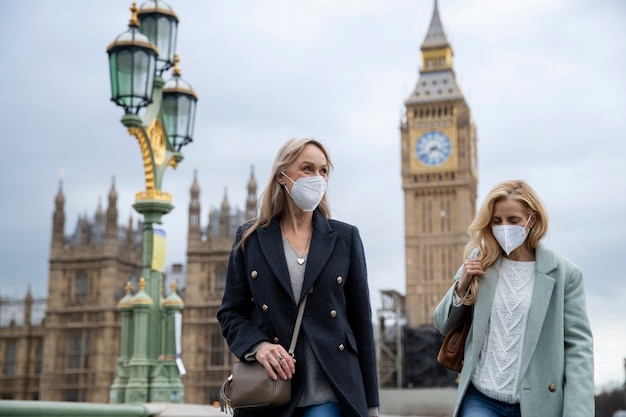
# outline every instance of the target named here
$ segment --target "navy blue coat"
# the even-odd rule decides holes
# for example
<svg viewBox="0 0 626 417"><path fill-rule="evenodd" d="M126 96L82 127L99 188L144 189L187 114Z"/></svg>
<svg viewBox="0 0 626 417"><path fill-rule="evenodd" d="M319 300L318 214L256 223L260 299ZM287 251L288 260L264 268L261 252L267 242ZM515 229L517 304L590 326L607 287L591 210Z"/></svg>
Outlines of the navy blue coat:
<svg viewBox="0 0 626 417"><path fill-rule="evenodd" d="M296 370L292 382L292 401L288 406L265 413L274 416L293 416L297 402L303 392L304 376L302 338L306 338L339 402L345 417L366 417L368 407L379 407L376 359L366 265L363 247L357 227L342 222L327 219L316 210L313 216L313 231L305 271L302 296L309 292L296 351ZM224 296L217 316L230 349L240 360L259 342L279 343L288 351L297 315L299 300L294 299L287 264L285 259L279 221L275 217L267 228L258 228L245 242L244 250L231 251ZM238 228L234 249L249 224ZM240 411L238 415L243 416L248 414Z"/></svg>

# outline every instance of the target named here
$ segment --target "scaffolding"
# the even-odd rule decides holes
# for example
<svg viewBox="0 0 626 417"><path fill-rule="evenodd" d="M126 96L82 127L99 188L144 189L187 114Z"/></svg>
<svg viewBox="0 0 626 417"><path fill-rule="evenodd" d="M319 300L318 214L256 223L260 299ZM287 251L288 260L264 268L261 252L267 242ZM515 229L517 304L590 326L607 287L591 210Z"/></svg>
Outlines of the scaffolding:
<svg viewBox="0 0 626 417"><path fill-rule="evenodd" d="M404 376L403 353L403 329L406 323L404 296L395 290L381 290L382 306L377 312L379 323L377 347L378 346L377 358L379 383L381 387L388 388L402 388Z"/></svg>

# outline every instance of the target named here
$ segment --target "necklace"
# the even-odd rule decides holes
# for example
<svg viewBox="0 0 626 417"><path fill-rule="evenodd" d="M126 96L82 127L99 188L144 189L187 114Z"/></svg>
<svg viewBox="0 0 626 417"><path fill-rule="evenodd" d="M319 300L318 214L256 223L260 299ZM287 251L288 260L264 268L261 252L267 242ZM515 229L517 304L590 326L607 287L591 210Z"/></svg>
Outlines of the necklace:
<svg viewBox="0 0 626 417"><path fill-rule="evenodd" d="M306 253L300 254L295 250L291 244L288 244L297 256L297 261L299 265L303 265L305 262L305 257Z"/></svg>
<svg viewBox="0 0 626 417"><path fill-rule="evenodd" d="M300 254L296 251L296 250L286 238L283 238L294 253L296 254L297 258L297 262L299 265L303 265L305 262L305 256L307 255L306 253Z"/></svg>
<svg viewBox="0 0 626 417"><path fill-rule="evenodd" d="M294 237L300 244L302 239L297 239L297 234L294 229L291 233L286 233L286 230L281 223L281 233L283 238L296 255L297 257L297 264L302 265L305 263L309 248L312 230L308 230L308 236L305 243L304 249L302 255L296 250L287 237L287 235Z"/></svg>

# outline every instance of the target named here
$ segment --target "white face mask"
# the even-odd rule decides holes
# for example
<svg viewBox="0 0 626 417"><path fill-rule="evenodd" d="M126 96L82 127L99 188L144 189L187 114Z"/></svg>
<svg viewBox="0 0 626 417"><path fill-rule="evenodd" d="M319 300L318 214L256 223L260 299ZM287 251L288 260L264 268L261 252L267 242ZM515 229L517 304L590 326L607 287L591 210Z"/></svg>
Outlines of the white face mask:
<svg viewBox="0 0 626 417"><path fill-rule="evenodd" d="M516 225L497 225L492 227L492 233L508 257L508 255L523 244L526 238L526 227L528 224L531 217L530 215L524 226Z"/></svg>
<svg viewBox="0 0 626 417"><path fill-rule="evenodd" d="M292 198L297 206L305 212L310 212L315 210L321 201L326 190L327 184L322 176L301 177L296 181L294 181L283 172L280 173L290 180L293 184L291 191L285 186L286 191Z"/></svg>

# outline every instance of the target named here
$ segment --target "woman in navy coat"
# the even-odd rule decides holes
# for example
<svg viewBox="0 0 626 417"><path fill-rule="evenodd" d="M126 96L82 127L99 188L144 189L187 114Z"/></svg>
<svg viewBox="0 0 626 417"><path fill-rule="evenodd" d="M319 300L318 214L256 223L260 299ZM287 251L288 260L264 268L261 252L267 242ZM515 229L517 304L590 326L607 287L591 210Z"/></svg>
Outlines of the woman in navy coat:
<svg viewBox="0 0 626 417"><path fill-rule="evenodd" d="M286 407L261 411L234 410L237 416L333 416L354 417L377 416L379 406L375 348L364 251L357 227L331 219L326 191L328 175L332 167L328 152L320 142L310 137L291 139L281 147L275 159L270 180L262 195L259 217L239 227L230 257L224 296L217 316L230 349L242 361L257 361L263 365L271 378L292 379L292 400ZM287 352L293 332L299 305L305 294L309 294L293 359Z"/></svg>

